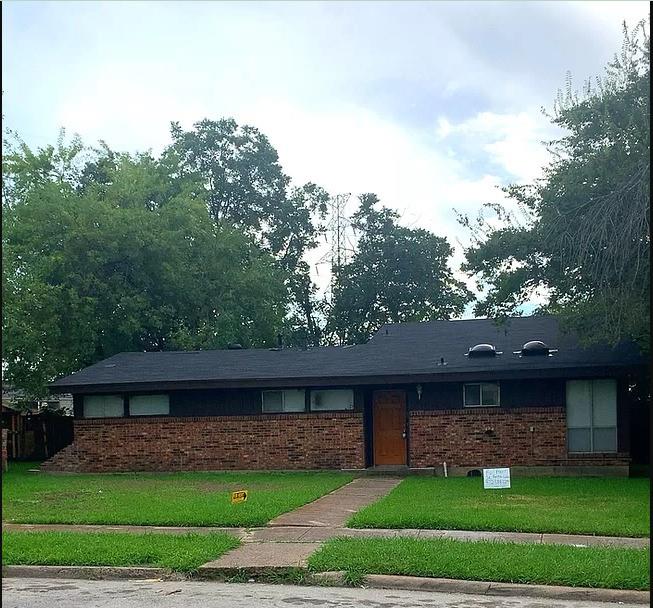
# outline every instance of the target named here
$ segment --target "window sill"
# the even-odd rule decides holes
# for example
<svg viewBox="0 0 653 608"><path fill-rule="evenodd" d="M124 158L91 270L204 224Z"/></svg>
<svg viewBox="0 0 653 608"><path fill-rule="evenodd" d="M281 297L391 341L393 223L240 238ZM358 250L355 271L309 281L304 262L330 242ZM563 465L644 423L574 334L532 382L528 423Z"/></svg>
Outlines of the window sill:
<svg viewBox="0 0 653 608"><path fill-rule="evenodd" d="M612 451L608 452L604 451L605 452L568 452L568 458L577 458L598 457L596 458L605 457L611 457L618 456L624 454L617 451Z"/></svg>
<svg viewBox="0 0 653 608"><path fill-rule="evenodd" d="M301 410L303 411L262 411L261 414L264 415L284 415L299 414L303 414L310 413L305 410Z"/></svg>

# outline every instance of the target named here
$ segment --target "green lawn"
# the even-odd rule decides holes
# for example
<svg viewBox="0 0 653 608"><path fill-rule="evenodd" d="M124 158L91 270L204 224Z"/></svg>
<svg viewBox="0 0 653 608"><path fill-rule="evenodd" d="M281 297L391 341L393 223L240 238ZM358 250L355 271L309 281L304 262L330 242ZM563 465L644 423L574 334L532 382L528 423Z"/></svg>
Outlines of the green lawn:
<svg viewBox="0 0 653 608"><path fill-rule="evenodd" d="M155 566L186 572L195 570L201 565L218 557L229 550L239 546L240 541L233 536L224 533L175 535L169 534L93 533L58 532L4 532L2 547L2 559L4 565L17 565L138 566Z"/></svg>
<svg viewBox="0 0 653 608"><path fill-rule="evenodd" d="M649 565L650 553L648 549L596 548L583 548L559 545L545 545L487 542L469 542L441 539L417 539L405 538L383 539L355 539L342 538L329 541L309 559L309 568L314 571L346 571L352 582L359 581L364 574L390 574L522 583L647 590L649 586Z"/></svg>
<svg viewBox="0 0 653 608"><path fill-rule="evenodd" d="M411 477L406 479L386 497L356 513L349 521L348 526L367 528L422 528L567 533L621 536L648 536L650 532L649 501L649 480L622 478L514 478L510 490L484 490L481 478L433 478Z"/></svg>
<svg viewBox="0 0 653 608"><path fill-rule="evenodd" d="M3 504L3 519L7 522L34 523L166 525L191 526L239 526L248 527L265 525L272 518L312 501L350 481L351 475L332 473L288 473L280 472L250 473L90 474L58 475L27 472L35 464L11 463L2 480ZM248 501L231 505L231 491L249 489Z"/></svg>

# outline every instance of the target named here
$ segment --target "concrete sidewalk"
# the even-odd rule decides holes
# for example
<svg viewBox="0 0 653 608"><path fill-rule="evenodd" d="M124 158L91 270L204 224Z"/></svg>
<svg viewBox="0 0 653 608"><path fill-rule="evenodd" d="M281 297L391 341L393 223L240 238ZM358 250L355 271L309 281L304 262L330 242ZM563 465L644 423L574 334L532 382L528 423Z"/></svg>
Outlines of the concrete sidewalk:
<svg viewBox="0 0 653 608"><path fill-rule="evenodd" d="M393 538L404 537L424 539L442 538L473 542L486 541L541 544L561 544L582 547L596 546L634 548L647 548L650 544L650 538L607 537L603 536L504 532L452 530L407 529L359 529L339 527L326 528L322 527L297 527L258 528L248 531L242 539L246 543L278 542L301 543L322 542L334 537L363 538Z"/></svg>
<svg viewBox="0 0 653 608"><path fill-rule="evenodd" d="M357 538L449 538L471 542L480 541L493 541L511 543L532 543L540 545L573 545L579 547L622 547L636 549L642 549L650 546L650 539L615 536L594 536L578 534L542 534L538 532L495 532L472 530L424 530L412 528L352 528L317 526L275 526L267 528L221 528L208 526L196 527L172 526L114 526L69 524L22 524L2 523L2 529L11 532L125 532L135 534L213 534L217 532L232 534L245 543L315 543L338 537Z"/></svg>
<svg viewBox="0 0 653 608"><path fill-rule="evenodd" d="M50 531L95 532L149 533L172 534L208 534L221 532L232 534L245 543L309 543L322 542L335 537L364 538L386 538L407 537L424 539L433 538L445 538L472 542L479 541L488 541L545 544L562 544L582 547L589 546L636 548L646 548L650 546L650 538L611 537L603 536L533 533L449 530L411 529L357 529L341 527L309 526L283 526L250 528L144 526L122 525L17 524L10 523L3 523L3 531Z"/></svg>

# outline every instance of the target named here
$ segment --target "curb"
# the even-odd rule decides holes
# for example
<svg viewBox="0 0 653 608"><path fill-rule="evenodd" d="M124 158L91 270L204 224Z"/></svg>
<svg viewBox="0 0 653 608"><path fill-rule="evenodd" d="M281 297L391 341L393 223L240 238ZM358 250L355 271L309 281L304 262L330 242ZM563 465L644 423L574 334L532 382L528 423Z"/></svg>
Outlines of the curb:
<svg viewBox="0 0 653 608"><path fill-rule="evenodd" d="M594 602L614 602L648 604L650 600L650 594L646 591L624 590L526 584L519 584L482 581L389 575L366 575L363 585L372 588L432 591L452 593L489 595L507 597L523 596L563 600L582 600ZM322 573L329 576L327 580L334 580L339 573Z"/></svg>
<svg viewBox="0 0 653 608"><path fill-rule="evenodd" d="M246 580L254 582L291 582L291 579L296 580L306 580L311 576L305 567L299 566L263 566L235 567L231 566L225 567L202 566L190 576L194 580L206 582L237 582Z"/></svg>
<svg viewBox="0 0 653 608"><path fill-rule="evenodd" d="M31 565L8 565L2 567L2 576L9 578L66 578L92 580L136 580L154 579L163 580L186 580L188 576L164 568L148 567L121 567L99 566L53 566Z"/></svg>
<svg viewBox="0 0 653 608"><path fill-rule="evenodd" d="M95 580L155 580L178 581L187 580L210 581L222 581L233 579L251 578L258 582L272 582L289 583L288 578L294 578L301 584L312 584L351 587L346 581L346 572L331 572L311 573L303 567L253 568L207 568L205 572L200 571L192 575L174 572L163 568L143 567L69 566L44 566L12 565L2 567L2 576L8 578L53 578ZM507 597L526 597L597 602L649 604L650 592L643 591L507 583L393 575L370 575L365 576L360 586L369 588L424 591Z"/></svg>

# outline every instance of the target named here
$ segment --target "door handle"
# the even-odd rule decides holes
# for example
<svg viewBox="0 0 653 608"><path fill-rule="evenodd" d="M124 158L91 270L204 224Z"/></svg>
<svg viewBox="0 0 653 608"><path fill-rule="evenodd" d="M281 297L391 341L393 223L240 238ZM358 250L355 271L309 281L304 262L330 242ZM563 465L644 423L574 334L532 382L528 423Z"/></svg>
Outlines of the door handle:
<svg viewBox="0 0 653 608"><path fill-rule="evenodd" d="M404 438L405 439L407 435L406 431L403 431L402 434L402 438Z"/></svg>

